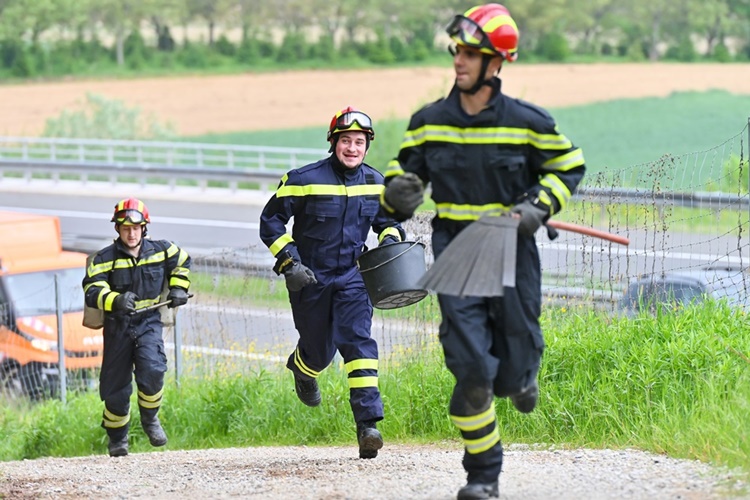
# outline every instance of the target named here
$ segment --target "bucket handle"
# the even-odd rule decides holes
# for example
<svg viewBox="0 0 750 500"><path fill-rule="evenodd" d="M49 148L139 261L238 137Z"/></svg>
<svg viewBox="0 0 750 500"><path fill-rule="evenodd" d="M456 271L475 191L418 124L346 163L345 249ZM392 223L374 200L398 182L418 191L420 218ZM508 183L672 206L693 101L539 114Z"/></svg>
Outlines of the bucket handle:
<svg viewBox="0 0 750 500"><path fill-rule="evenodd" d="M413 242L410 246L400 253L383 262L379 264L364 270L359 271L363 272L374 270L379 268L389 263L403 255L415 246L419 244L419 242Z"/></svg>

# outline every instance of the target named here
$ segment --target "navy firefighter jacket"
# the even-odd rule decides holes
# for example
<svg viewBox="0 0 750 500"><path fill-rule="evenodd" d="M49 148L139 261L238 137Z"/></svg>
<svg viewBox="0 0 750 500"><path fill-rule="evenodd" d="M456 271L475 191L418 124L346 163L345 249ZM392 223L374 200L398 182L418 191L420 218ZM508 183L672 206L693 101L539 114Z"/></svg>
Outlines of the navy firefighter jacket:
<svg viewBox="0 0 750 500"><path fill-rule="evenodd" d="M459 91L455 86L447 97L424 107L413 115L396 158L389 163L385 174L387 181L405 172L414 172L426 183L431 183L431 196L436 205L435 229L459 229L484 215L498 215L509 211L527 197L547 206L552 216L565 208L585 172L583 152L560 132L553 118L543 109L522 100L509 97L501 92L501 81L495 77L492 81L494 95L483 110L474 116L467 115L461 108Z"/></svg>
<svg viewBox="0 0 750 500"><path fill-rule="evenodd" d="M113 312L114 299L120 294L129 291L134 292L138 297L136 304L137 309L150 306L159 302L165 281L169 288L178 287L189 290L191 259L186 252L170 241L143 238L138 258L131 256L119 240L98 252L88 266L82 283L85 296L85 301L88 306L104 310L107 314Z"/></svg>
<svg viewBox="0 0 750 500"><path fill-rule="evenodd" d="M404 232L399 223L392 219L381 209L379 198L383 188L384 177L379 171L364 163L353 170L334 165L331 156L317 162L290 171L283 176L277 190L264 207L260 219L260 237L277 259L288 251L314 272L318 280L327 282L356 268L356 259L366 250L365 243L371 227L378 236L378 242L389 235L403 241ZM286 224L294 217L291 236L287 231Z"/></svg>

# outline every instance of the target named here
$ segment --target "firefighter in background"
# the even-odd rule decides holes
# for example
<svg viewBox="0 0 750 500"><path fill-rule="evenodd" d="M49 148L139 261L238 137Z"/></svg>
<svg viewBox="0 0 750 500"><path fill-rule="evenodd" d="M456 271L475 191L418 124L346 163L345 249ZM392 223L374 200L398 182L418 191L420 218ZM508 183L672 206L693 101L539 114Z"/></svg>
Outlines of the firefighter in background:
<svg viewBox="0 0 750 500"><path fill-rule="evenodd" d="M108 449L110 456L124 456L128 454L128 437L133 374L136 382L141 425L153 446L164 446L168 439L157 416L161 405L167 361L162 334L161 314L157 308L140 314L138 310L158 303L166 280L169 287L168 299L170 308L184 305L188 300L190 256L173 243L165 240L153 240L146 238L149 213L144 203L136 198L127 198L116 204L112 221L119 236L113 243L97 253L88 267L82 283L87 306L104 310L104 349L100 380L100 396L105 405L102 423L109 437Z"/></svg>
<svg viewBox="0 0 750 500"><path fill-rule="evenodd" d="M293 372L297 396L305 404L314 408L322 402L316 378L332 361L337 350L343 358L350 388L349 399L356 424L360 458L375 458L383 444L383 439L375 424L384 417L382 400L378 387L378 345L371 335L373 307L355 262L366 249L365 242L371 227L377 235L380 245L402 241L405 235L400 225L382 211L379 202L384 179L381 173L363 162L374 135L371 118L350 106L334 115L327 134L331 156L289 172L283 176L277 190L264 207L260 217L260 237L277 260L273 271L285 277L294 321L300 337L296 347L288 358L287 367ZM294 217L291 234L287 234L286 223Z"/></svg>
<svg viewBox="0 0 750 500"><path fill-rule="evenodd" d="M539 393L537 379L544 343L539 321L541 310L541 269L534 233L549 217L564 208L585 172L583 153L561 134L551 116L540 107L503 95L498 75L503 63L516 61L519 31L507 8L493 3L472 8L452 20L446 30L455 44L451 49L456 81L448 96L422 108L412 116L398 155L388 166L382 204L398 220L408 220L422 201L425 184L431 183L431 196L437 206L431 242L436 259L456 235L469 224L484 215L514 214L519 220L515 288L505 287L503 297L456 297L438 293L441 314L440 337L447 367L457 379L449 406L450 418L463 437L465 448L463 465L467 473L467 484L458 491L458 499L485 499L499 496L498 481L502 466L503 454L493 396L508 397L519 412L528 413L535 408Z"/></svg>

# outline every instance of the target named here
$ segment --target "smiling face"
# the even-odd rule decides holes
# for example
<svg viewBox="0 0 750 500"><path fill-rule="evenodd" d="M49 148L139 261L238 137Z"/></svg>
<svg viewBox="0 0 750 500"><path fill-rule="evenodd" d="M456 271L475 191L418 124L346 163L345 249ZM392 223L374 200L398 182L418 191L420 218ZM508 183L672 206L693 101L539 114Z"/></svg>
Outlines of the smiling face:
<svg viewBox="0 0 750 500"><path fill-rule="evenodd" d="M348 169L352 169L356 168L362 164L367 150L367 144L365 132L360 131L346 131L339 134L338 140L336 142L335 153L340 163Z"/></svg>

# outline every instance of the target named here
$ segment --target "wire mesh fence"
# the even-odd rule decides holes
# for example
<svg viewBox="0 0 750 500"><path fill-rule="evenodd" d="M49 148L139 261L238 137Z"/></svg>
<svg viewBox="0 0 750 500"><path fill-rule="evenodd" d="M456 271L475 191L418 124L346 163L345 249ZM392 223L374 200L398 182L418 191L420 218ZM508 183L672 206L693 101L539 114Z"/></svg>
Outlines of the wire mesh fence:
<svg viewBox="0 0 750 500"><path fill-rule="evenodd" d="M710 295L730 299L745 312L750 311L750 203L746 128L716 148L681 156L665 156L649 163L587 175L571 203L556 219L624 236L631 242L627 246L569 231L563 231L553 240L542 230L537 235L543 270L543 293L546 306L580 304L616 313L622 308L627 287L644 279L653 281L673 276L701 276L694 281ZM195 258L192 271L194 298L179 312L176 326L164 330L172 378L238 375L283 368L297 341L284 281L270 271L268 250L264 247L247 247L219 251ZM15 357L21 343L29 352L38 347L56 355L59 347L48 330L46 342L34 342L35 329L18 323L34 319L17 313L16 300L29 300L10 296L5 281L0 284L0 389L7 394L37 398L60 395L58 365L48 357L40 361L19 362ZM382 369L406 356L419 357L424 350L438 347L439 310L436 298L432 293L419 303L397 310L375 310L372 332L379 344ZM89 390L97 388L97 368L67 363L67 390ZM431 213L425 211L405 224L409 240L424 242L427 264L431 263L430 225ZM66 345L66 360L101 355L101 344L91 340L85 349ZM37 315L41 329L57 330L53 310L46 315ZM78 281L66 294L82 298ZM67 310L63 326L80 319Z"/></svg>

